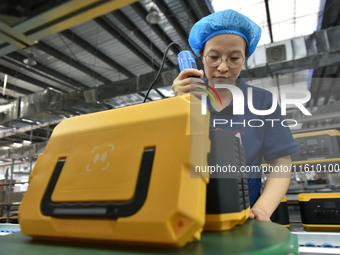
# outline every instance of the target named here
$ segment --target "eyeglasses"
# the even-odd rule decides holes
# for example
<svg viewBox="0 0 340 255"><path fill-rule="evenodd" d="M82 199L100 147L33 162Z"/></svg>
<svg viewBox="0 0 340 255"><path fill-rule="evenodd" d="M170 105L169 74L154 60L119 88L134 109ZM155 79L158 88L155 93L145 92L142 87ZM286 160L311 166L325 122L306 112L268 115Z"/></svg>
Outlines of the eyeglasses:
<svg viewBox="0 0 340 255"><path fill-rule="evenodd" d="M220 65L222 62L224 58L223 58L218 54L215 53L211 54L203 55L208 66L212 67L216 67ZM227 64L230 68L236 68L240 67L243 63L244 61L244 57L241 55L233 55L225 59Z"/></svg>

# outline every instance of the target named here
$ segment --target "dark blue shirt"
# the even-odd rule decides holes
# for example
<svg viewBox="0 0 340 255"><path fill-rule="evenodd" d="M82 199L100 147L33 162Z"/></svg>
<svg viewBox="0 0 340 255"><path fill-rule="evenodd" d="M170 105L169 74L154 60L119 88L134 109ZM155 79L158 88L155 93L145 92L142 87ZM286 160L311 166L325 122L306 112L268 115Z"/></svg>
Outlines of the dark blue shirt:
<svg viewBox="0 0 340 255"><path fill-rule="evenodd" d="M281 110L278 104L275 111L269 115L256 115L251 112L248 107L248 88L252 88L253 94L253 105L256 110L266 110L271 108L272 104L272 95L269 91L245 84L240 78L237 86L242 90L244 97L244 115L233 115L233 102L228 106L219 112L215 111L212 107L209 99L207 106L210 112L211 116L210 128L215 131L217 127L223 130L231 130L236 134L240 134L245 154L246 166L258 166L260 170L263 158L268 161L298 152L298 147L293 137L289 128L284 118L281 114ZM253 206L260 195L261 183L261 174L253 172L247 172L249 191L250 205ZM228 121L228 123L213 126L213 119L220 119Z"/></svg>

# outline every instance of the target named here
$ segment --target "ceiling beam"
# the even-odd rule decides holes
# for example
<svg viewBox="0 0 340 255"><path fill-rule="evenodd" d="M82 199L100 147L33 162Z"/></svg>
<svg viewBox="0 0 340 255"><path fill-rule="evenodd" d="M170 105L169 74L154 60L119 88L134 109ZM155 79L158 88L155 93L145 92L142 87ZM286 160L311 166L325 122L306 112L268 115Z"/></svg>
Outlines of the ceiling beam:
<svg viewBox="0 0 340 255"><path fill-rule="evenodd" d="M4 96L1 92L0 94L0 98L7 100L13 100L16 99L12 96L8 95L5 94Z"/></svg>
<svg viewBox="0 0 340 255"><path fill-rule="evenodd" d="M34 93L34 92L21 87L15 85L11 83L7 82L6 87L6 89L8 89L15 92L26 95L33 93Z"/></svg>
<svg viewBox="0 0 340 255"><path fill-rule="evenodd" d="M157 24L151 24L147 22L146 17L148 14L148 13L141 3L139 2L136 3L131 5L130 7L146 22L153 31L153 32L157 34L158 37L163 41L165 45L168 45L173 42L172 41L170 38L162 28Z"/></svg>
<svg viewBox="0 0 340 255"><path fill-rule="evenodd" d="M10 146L14 143L22 143L24 140L34 142L32 143L43 142L47 142L49 139L49 137L38 136L30 136L29 134L21 133L16 133L15 135L3 138L0 141L0 146Z"/></svg>
<svg viewBox="0 0 340 255"><path fill-rule="evenodd" d="M188 35L179 22L174 14L165 2L166 1L160 0L153 0L153 1L157 6L167 19L171 25L178 34L183 41L188 45Z"/></svg>
<svg viewBox="0 0 340 255"><path fill-rule="evenodd" d="M120 9L116 11L111 14L120 21L128 30L133 32L133 33L147 48L151 48L153 53L159 58L162 59L164 54L163 53L151 40L151 39L146 36L145 35ZM168 58L165 63L166 64L170 67L174 67L174 65Z"/></svg>
<svg viewBox="0 0 340 255"><path fill-rule="evenodd" d="M16 125L17 120L8 121L8 122L3 123L1 124L6 126L4 127L11 127L10 130L3 132L0 133L0 140L4 139L2 138L10 137L18 133L32 132L30 131L35 130L39 129L38 130L38 133L40 129L50 128L48 127L54 126L58 124L63 120L61 119L57 120L50 120L44 123L36 124L21 125L17 126ZM21 121L20 121L21 123L23 122Z"/></svg>
<svg viewBox="0 0 340 255"><path fill-rule="evenodd" d="M61 89L49 84L43 82L39 80L24 74L13 70L0 64L0 72L6 73L7 74L15 78L25 81L41 88L46 89L49 87L50 87L59 91L61 91Z"/></svg>
<svg viewBox="0 0 340 255"><path fill-rule="evenodd" d="M332 81L331 86L326 95L324 99L323 104L326 105L329 103L330 98L336 95L335 90L338 85L338 83L340 76L340 65L338 65L334 75L333 75L329 78L333 78Z"/></svg>
<svg viewBox="0 0 340 255"><path fill-rule="evenodd" d="M339 14L340 6L340 1L336 0L326 0L323 16L322 21L321 29L324 29L329 27L336 26L340 24L340 18Z"/></svg>
<svg viewBox="0 0 340 255"><path fill-rule="evenodd" d="M126 5L136 2L138 0L88 0L84 1L76 0L71 0L67 1L61 1L58 5L32 17L30 17L26 20L12 27L12 29L26 37L25 41L29 40L38 41L46 37L82 23L88 20L101 16L108 12L121 8ZM5 55L18 49L16 48L26 46L18 41L19 45L13 45L7 42L0 44L0 56ZM12 1L14 5L17 1Z"/></svg>
<svg viewBox="0 0 340 255"><path fill-rule="evenodd" d="M97 0L77 1L73 0L68 2L73 2L74 5L78 5L83 7L77 7L71 12L67 14L64 12L70 12L67 9L61 14L56 11L52 14L56 15L55 12L61 16L47 23L42 21L43 24L28 31L27 32L28 35L36 40L39 40L49 35L53 30L53 33L57 33L69 28L80 24L86 21L103 15L108 12L121 8L126 5L133 3L138 0Z"/></svg>
<svg viewBox="0 0 340 255"><path fill-rule="evenodd" d="M191 7L189 2L185 1L179 1L182 5L185 12L187 13L188 17L190 17L194 23L198 21L199 19L199 18L194 11L192 7Z"/></svg>
<svg viewBox="0 0 340 255"><path fill-rule="evenodd" d="M89 87L73 79L55 71L39 63L35 60L37 64L33 66L28 66L23 63L24 59L28 58L27 57L17 52L12 52L4 57L3 59L12 64L17 66L42 77L42 79L48 79L54 82L56 82L62 86L66 87L68 89L63 89L66 93L70 89L75 90L79 90L84 89Z"/></svg>
<svg viewBox="0 0 340 255"><path fill-rule="evenodd" d="M62 35L72 42L73 42L99 59L110 66L114 68L121 73L127 76L128 77L134 77L135 75L127 69L106 55L97 48L96 48L90 44L70 30L66 30L60 33Z"/></svg>
<svg viewBox="0 0 340 255"><path fill-rule="evenodd" d="M264 3L265 1L265 6L267 19L267 23L269 31L269 34L271 42L272 43L274 42L273 37L272 26L270 12L269 4L269 0L265 0Z"/></svg>
<svg viewBox="0 0 340 255"><path fill-rule="evenodd" d="M18 43L24 45L25 47L31 45L35 44L34 40L33 40L22 33L19 32L9 26L5 23L1 21L0 22L0 36L4 36L2 39L6 38L5 35L6 36L12 39L8 41L5 42L12 43L14 40L14 43Z"/></svg>
<svg viewBox="0 0 340 255"><path fill-rule="evenodd" d="M149 66L153 69L156 70L160 67L160 64L153 61L152 57L147 53L136 43L128 36L119 29L115 24L110 21L107 17L104 16L93 20L98 24L116 39L140 58Z"/></svg>
<svg viewBox="0 0 340 255"><path fill-rule="evenodd" d="M311 106L317 106L318 104L318 100L321 95L320 94L321 89L322 85L322 78L317 78L318 79L313 79L312 82L310 90L312 95L312 100L309 101L312 103L314 104ZM320 76L318 77L323 77L325 76L326 68L328 67L321 67L320 70L317 70L320 72ZM316 78L314 75L313 74L313 78Z"/></svg>
<svg viewBox="0 0 340 255"><path fill-rule="evenodd" d="M190 4L195 4L197 5L199 10L201 11L203 15L202 17L204 17L214 12L214 10L211 3L211 0L189 0Z"/></svg>
<svg viewBox="0 0 340 255"><path fill-rule="evenodd" d="M70 57L65 55L59 51L50 46L45 43L40 41L39 43L34 46L38 48L38 49L47 53L73 67L88 75L92 76L93 78L98 80L104 83L105 84L111 83L113 82L95 71L89 68L77 61Z"/></svg>
<svg viewBox="0 0 340 255"><path fill-rule="evenodd" d="M70 77L56 71L40 63L35 59L37 63L36 65L32 66L29 68L30 70L35 69L52 77L54 77L60 80L65 83L65 86L67 86L73 89L77 90L84 89L88 88L88 86ZM12 52L5 57L7 57L17 61L23 64L23 60L27 58L27 57L17 52Z"/></svg>

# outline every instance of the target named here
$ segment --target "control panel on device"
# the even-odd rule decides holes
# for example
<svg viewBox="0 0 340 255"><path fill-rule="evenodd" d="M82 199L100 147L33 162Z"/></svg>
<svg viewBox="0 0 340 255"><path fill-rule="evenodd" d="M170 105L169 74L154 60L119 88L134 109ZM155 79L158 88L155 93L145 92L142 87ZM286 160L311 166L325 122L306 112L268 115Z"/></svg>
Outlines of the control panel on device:
<svg viewBox="0 0 340 255"><path fill-rule="evenodd" d="M314 159L323 159L340 158L340 132L337 130L322 130L324 131L308 132L304 133L294 134L294 138L300 149L299 152L292 155L292 161L304 161Z"/></svg>

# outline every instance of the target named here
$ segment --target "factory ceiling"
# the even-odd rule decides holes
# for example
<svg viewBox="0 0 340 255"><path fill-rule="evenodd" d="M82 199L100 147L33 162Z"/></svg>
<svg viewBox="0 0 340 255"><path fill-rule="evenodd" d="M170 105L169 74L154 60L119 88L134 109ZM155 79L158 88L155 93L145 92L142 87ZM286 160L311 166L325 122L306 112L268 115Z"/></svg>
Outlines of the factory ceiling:
<svg viewBox="0 0 340 255"><path fill-rule="evenodd" d="M0 2L0 79L4 80L0 93L0 159L23 155L35 155L43 149L54 127L63 119L78 115L121 107L142 102L146 91L160 67L165 49L172 42L178 42L183 49L188 49L187 38L192 25L198 20L212 12L210 1L202 0L143 0L139 1L99 0L74 1L68 0L23 0ZM310 35L261 46L242 72L244 77L270 77L278 81L280 75L308 69L313 71L313 78L332 78L328 84L316 80L309 85L312 96L308 106L322 108L332 103L336 112L340 97L339 84L336 82L340 75L340 46L337 38L340 38L339 1L327 0L323 12L323 20L319 31ZM156 100L173 96L170 85L178 73L176 54L176 49L171 49L167 56L163 70L154 90L148 95L148 100ZM269 56L271 49L278 50L285 48L283 59L274 59ZM338 118L332 115L333 125L337 125ZM315 124L306 123L305 127Z"/></svg>

